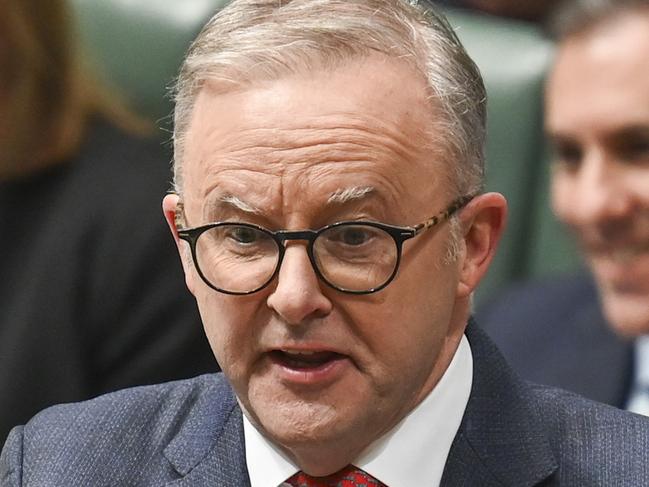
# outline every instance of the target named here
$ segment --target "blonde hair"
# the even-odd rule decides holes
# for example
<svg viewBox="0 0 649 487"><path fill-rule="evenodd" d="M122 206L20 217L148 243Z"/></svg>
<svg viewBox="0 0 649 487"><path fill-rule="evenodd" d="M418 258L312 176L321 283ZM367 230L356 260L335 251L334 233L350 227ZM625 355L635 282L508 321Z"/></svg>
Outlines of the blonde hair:
<svg viewBox="0 0 649 487"><path fill-rule="evenodd" d="M45 167L61 162L76 152L82 139L90 116L100 114L121 126L138 131L145 131L145 124L130 113L115 95L104 89L83 62L77 43L71 13L65 0L21 0L1 2L0 29L0 106L4 113L0 120L0 179L12 179L30 174Z"/></svg>
<svg viewBox="0 0 649 487"><path fill-rule="evenodd" d="M427 80L431 101L431 109L441 109L443 116L431 137L443 141L453 160L448 166L453 174L449 176L460 194L476 193L482 189L484 177L485 110L486 94L480 74L443 16L429 9L401 0L234 0L208 22L192 45L184 62L175 88L174 137L174 182L177 193L182 191L182 167L186 134L197 95L207 81L224 91L244 87L260 79L276 79L284 75L306 69L329 68L377 52L406 61Z"/></svg>

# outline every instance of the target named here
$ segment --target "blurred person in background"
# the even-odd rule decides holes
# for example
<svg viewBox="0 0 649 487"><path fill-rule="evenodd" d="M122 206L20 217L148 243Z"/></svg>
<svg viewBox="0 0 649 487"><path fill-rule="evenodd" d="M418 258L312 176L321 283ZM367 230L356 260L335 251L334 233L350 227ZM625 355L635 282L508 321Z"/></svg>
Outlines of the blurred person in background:
<svg viewBox="0 0 649 487"><path fill-rule="evenodd" d="M0 5L0 310L0 444L14 425L22 422L49 404L81 400L117 388L184 377L218 369L201 333L195 306L184 289L172 239L168 237L157 202L169 184L169 157L158 139L141 135L144 126L102 90L81 65L70 13L64 1L13 0Z"/></svg>
<svg viewBox="0 0 649 487"><path fill-rule="evenodd" d="M557 278L516 289L479 312L480 321L496 341L514 367L528 379L569 389L597 400L649 415L649 0L576 0L561 6L552 24L558 41L558 53L546 87L546 130L554 151L551 194L554 212L573 232L578 240L590 273L572 278Z"/></svg>

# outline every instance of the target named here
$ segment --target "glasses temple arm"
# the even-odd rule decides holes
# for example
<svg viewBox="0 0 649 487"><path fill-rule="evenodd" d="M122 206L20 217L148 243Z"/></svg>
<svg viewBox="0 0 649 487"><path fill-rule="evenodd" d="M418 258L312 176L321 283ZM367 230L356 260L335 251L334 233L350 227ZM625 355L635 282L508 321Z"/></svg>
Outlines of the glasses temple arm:
<svg viewBox="0 0 649 487"><path fill-rule="evenodd" d="M423 222L414 226L415 234L416 235L429 228L433 227L442 222L450 218L452 215L465 206L476 196L474 195L465 195L457 199L445 210Z"/></svg>

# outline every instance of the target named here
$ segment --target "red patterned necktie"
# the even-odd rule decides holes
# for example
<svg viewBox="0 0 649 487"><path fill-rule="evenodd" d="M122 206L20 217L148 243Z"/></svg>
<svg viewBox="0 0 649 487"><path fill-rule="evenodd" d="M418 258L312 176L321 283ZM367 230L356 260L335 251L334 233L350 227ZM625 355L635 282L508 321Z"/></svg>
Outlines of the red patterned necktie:
<svg viewBox="0 0 649 487"><path fill-rule="evenodd" d="M308 475L301 471L289 478L286 482L293 487L387 487L382 483L363 471L351 465L331 475L324 477L313 477Z"/></svg>

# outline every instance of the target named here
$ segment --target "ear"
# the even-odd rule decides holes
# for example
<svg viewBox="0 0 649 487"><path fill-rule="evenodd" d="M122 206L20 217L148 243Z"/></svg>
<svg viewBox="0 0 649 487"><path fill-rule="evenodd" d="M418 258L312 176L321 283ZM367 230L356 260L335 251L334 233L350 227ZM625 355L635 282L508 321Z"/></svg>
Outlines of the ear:
<svg viewBox="0 0 649 487"><path fill-rule="evenodd" d="M195 274L193 270L193 265L191 259L191 255L187 246L188 244L180 239L178 235L178 229L176 225L176 213L180 199L178 195L172 193L166 195L163 199L162 205L164 216L176 244L184 271L186 284L191 293L194 294Z"/></svg>
<svg viewBox="0 0 649 487"><path fill-rule="evenodd" d="M460 277L458 284L458 297L469 297L486 273L496 251L497 245L504 230L507 216L507 203L503 195L496 193L487 193L476 196L460 213L461 226L463 231L463 240L464 254L461 258Z"/></svg>

